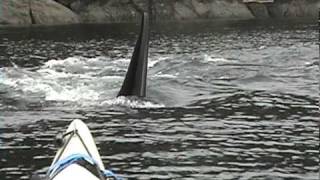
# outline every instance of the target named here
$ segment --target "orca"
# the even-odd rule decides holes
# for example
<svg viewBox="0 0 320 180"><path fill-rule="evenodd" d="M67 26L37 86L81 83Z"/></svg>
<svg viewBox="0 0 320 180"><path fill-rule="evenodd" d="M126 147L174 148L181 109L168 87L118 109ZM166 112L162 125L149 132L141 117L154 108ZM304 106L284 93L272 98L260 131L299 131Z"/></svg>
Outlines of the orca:
<svg viewBox="0 0 320 180"><path fill-rule="evenodd" d="M145 11L142 15L141 25L140 29L140 33L134 49L134 51L128 68L127 73L117 97L122 96L130 96L145 97L146 95L147 74L148 62L149 35L149 17L148 15Z"/></svg>

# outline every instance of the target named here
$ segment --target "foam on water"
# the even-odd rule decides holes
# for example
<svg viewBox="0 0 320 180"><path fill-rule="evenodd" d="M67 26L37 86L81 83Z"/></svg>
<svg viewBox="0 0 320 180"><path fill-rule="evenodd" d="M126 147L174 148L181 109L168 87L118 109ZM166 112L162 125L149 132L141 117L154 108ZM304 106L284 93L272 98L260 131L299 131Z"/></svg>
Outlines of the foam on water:
<svg viewBox="0 0 320 180"><path fill-rule="evenodd" d="M66 102L83 107L86 106L113 106L115 105L126 106L134 108L146 108L163 107L163 105L153 103L148 101L138 100L132 100L124 98L112 98L116 96L116 91L119 89L128 65L130 59L124 59L112 60L106 57L87 58L83 57L70 57L60 60L50 60L44 63L39 69L34 71L16 66L12 67L1 68L1 84L13 89L18 93L21 98L28 99L30 93L36 96L45 101L59 101ZM122 72L123 76L118 73L116 72Z"/></svg>
<svg viewBox="0 0 320 180"><path fill-rule="evenodd" d="M144 100L133 98L121 96L116 98L104 101L101 104L101 106L123 106L133 108L161 108L166 107L162 104L157 104L157 103L146 100Z"/></svg>
<svg viewBox="0 0 320 180"><path fill-rule="evenodd" d="M203 57L204 62L229 62L229 60L222 57L217 56L213 54L205 54L203 55L204 59Z"/></svg>
<svg viewBox="0 0 320 180"><path fill-rule="evenodd" d="M179 73L171 74L164 74L161 72L159 72L156 74L152 76L154 77L167 78L172 79L176 79L178 77Z"/></svg>
<svg viewBox="0 0 320 180"><path fill-rule="evenodd" d="M148 68L152 68L159 63L170 59L174 59L172 58L174 57L170 56L166 55L168 56L162 56L156 57L152 59L149 60L148 64Z"/></svg>

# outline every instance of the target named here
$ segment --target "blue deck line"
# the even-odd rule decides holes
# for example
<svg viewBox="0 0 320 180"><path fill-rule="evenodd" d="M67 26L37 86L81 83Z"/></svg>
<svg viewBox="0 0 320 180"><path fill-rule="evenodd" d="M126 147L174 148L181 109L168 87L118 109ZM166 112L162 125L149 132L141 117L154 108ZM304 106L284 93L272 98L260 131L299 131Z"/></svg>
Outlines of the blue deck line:
<svg viewBox="0 0 320 180"><path fill-rule="evenodd" d="M73 164L79 160L82 159L93 165L97 165L98 164L92 157L82 154L72 154L64 159L60 160L54 164L54 165L49 168L48 173L49 175L53 173L59 172L59 171L64 169L70 165ZM111 171L109 170L102 170L104 175L107 177L112 177L117 180L122 180L118 176Z"/></svg>

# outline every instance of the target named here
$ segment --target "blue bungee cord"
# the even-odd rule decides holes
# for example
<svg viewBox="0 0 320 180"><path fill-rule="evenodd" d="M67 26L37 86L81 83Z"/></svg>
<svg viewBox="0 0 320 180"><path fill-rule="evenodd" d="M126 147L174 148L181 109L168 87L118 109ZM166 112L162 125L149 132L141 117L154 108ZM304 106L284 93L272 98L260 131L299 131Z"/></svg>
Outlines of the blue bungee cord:
<svg viewBox="0 0 320 180"><path fill-rule="evenodd" d="M94 159L89 156L82 154L73 154L61 160L56 163L48 170L48 174L50 174L53 176L61 171L70 165L78 162L79 161L83 160L89 163L94 166L98 166L98 164ZM116 180L123 180L114 173L110 170L101 170L103 175L107 178L110 177L114 178Z"/></svg>
<svg viewBox="0 0 320 180"><path fill-rule="evenodd" d="M105 177L111 177L115 179L116 180L121 180L123 179L119 177L110 170L104 170L103 173Z"/></svg>

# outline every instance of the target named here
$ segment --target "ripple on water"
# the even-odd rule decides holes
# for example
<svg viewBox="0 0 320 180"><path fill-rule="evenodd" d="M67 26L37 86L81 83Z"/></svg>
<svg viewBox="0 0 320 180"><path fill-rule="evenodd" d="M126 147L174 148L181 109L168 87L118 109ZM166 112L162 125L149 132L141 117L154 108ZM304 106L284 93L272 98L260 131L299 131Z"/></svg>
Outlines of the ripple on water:
<svg viewBox="0 0 320 180"><path fill-rule="evenodd" d="M220 30L208 25L194 33L186 32L155 32L151 41L149 68L148 98L143 100L121 97L115 98L119 89L131 56L135 39L132 34L106 31L111 28L89 29L100 33L91 33L84 37L76 35L77 30L63 31L71 36L61 35L57 29L54 37L43 32L32 33L32 39L14 36L7 37L0 42L8 48L0 55L0 179L28 179L31 172L45 174L58 147L53 143L57 133L64 131L71 120L76 118L84 120L91 130L106 166L127 179L318 179L319 166L318 77L318 46L313 40L318 37L313 28L304 25L289 29L278 27L231 27Z"/></svg>

